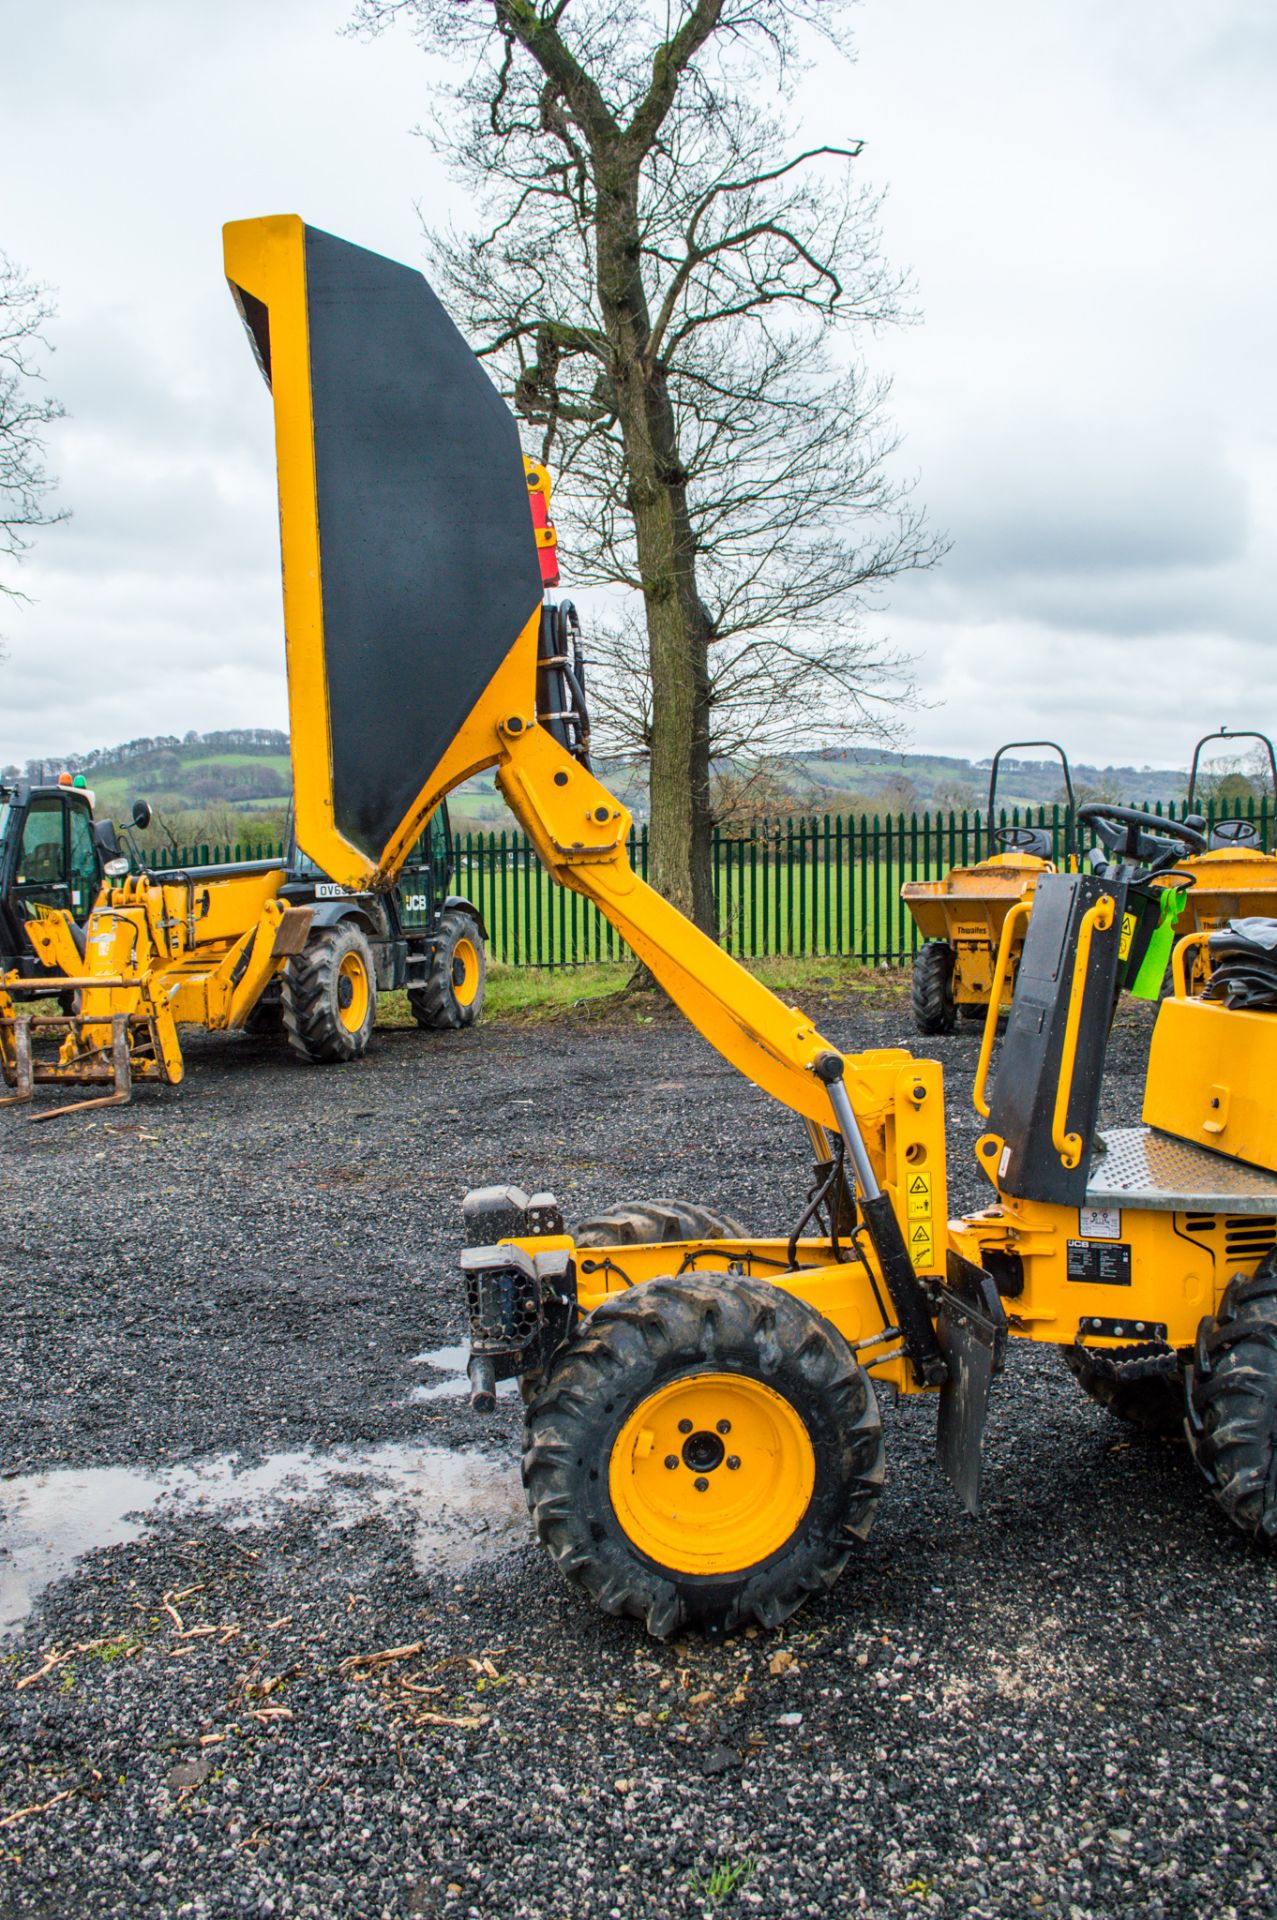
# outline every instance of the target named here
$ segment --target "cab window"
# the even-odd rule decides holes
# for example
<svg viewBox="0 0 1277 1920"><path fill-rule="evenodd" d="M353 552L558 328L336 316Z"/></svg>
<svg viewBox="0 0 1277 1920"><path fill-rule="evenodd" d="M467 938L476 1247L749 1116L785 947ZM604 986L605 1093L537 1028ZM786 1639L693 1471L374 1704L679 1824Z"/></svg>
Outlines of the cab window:
<svg viewBox="0 0 1277 1920"><path fill-rule="evenodd" d="M32 801L24 828L16 878L19 885L57 886L66 884L63 807L57 801Z"/></svg>
<svg viewBox="0 0 1277 1920"><path fill-rule="evenodd" d="M76 805L69 811L70 872L71 910L77 921L86 918L94 902L99 882L98 862L89 814Z"/></svg>
<svg viewBox="0 0 1277 1920"><path fill-rule="evenodd" d="M451 851L446 808L441 805L432 816L428 824L427 836L429 845L429 857L434 868L437 888L441 894L446 890L451 864Z"/></svg>

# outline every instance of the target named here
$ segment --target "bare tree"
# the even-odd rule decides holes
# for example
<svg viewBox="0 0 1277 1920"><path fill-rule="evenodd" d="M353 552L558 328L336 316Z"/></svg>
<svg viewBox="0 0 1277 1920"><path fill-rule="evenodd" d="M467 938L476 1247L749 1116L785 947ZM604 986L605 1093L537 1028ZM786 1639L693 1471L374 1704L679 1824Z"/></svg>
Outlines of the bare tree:
<svg viewBox="0 0 1277 1920"><path fill-rule="evenodd" d="M860 142L801 145L783 115L805 30L824 32L827 58L845 41L849 0L359 0L356 23L372 30L404 17L431 50L455 54L462 79L440 91L432 135L464 184L476 217L469 231L430 235L435 275L560 476L559 516L572 550L574 580L629 589L642 599L653 877L662 892L705 927L713 926L710 772L714 712L762 737L795 725L786 688L838 690L863 711L887 661L854 633L856 602L871 584L935 557L919 515L888 475L882 384L834 360L832 335L901 318L901 280L881 263L874 196L854 181Z"/></svg>
<svg viewBox="0 0 1277 1920"><path fill-rule="evenodd" d="M0 252L0 558L18 563L30 548L34 531L66 518L65 512L52 510L48 499L56 483L44 466L45 430L64 413L59 403L43 389L42 357L49 347L44 330L54 311L45 289L30 280L8 256ZM0 595L23 598L13 583L0 578Z"/></svg>

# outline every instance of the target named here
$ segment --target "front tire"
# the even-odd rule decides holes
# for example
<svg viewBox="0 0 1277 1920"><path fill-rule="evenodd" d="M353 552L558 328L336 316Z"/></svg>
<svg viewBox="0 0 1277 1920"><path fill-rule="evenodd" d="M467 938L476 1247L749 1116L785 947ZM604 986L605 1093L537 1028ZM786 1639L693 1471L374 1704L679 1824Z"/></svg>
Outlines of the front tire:
<svg viewBox="0 0 1277 1920"><path fill-rule="evenodd" d="M367 1050L375 1022L376 1004L375 967L370 943L359 925L349 921L313 934L302 953L290 960L280 981L283 1019L290 1046L304 1057L320 1064L339 1064L361 1057Z"/></svg>
<svg viewBox="0 0 1277 1920"><path fill-rule="evenodd" d="M1252 1276L1236 1275L1228 1284L1217 1314L1202 1321L1189 1378L1189 1437L1195 1458L1221 1507L1238 1530L1268 1545L1277 1544L1277 1256L1269 1255Z"/></svg>
<svg viewBox="0 0 1277 1920"><path fill-rule="evenodd" d="M923 1036L948 1035L955 1031L957 1014L952 982L955 959L954 951L947 941L932 940L924 943L914 956L911 980L911 1002L916 1031Z"/></svg>
<svg viewBox="0 0 1277 1920"><path fill-rule="evenodd" d="M409 1005L419 1028L456 1030L476 1025L482 1015L486 986L486 955L481 930L471 914L450 908L441 914L430 973L425 985L408 988Z"/></svg>
<svg viewBox="0 0 1277 1920"><path fill-rule="evenodd" d="M557 1355L525 1419L524 1487L536 1532L565 1577L609 1613L636 1618L662 1640L689 1626L716 1635L754 1622L774 1628L814 1593L830 1587L873 1522L884 1473L881 1427L873 1386L836 1329L802 1301L761 1280L688 1275L651 1281L611 1297L591 1314Z"/></svg>

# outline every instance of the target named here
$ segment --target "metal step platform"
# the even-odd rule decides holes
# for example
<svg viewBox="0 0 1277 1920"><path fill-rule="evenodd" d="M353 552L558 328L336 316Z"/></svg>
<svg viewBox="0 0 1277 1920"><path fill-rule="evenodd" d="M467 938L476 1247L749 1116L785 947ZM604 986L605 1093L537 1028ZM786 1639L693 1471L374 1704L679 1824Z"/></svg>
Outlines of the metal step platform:
<svg viewBox="0 0 1277 1920"><path fill-rule="evenodd" d="M1147 1127L1112 1129L1098 1136L1086 1188L1086 1206L1203 1213L1277 1215L1277 1176Z"/></svg>

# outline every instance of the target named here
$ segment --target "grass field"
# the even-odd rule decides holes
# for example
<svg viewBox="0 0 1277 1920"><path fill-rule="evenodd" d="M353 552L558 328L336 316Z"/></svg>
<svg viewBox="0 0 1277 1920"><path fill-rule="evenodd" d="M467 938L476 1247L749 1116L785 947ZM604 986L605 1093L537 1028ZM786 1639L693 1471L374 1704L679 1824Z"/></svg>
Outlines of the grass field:
<svg viewBox="0 0 1277 1920"><path fill-rule="evenodd" d="M625 996L634 969L632 960L544 969L491 965L488 971L484 1022L525 1025L546 1023L579 1011L594 1009L625 1024L649 1024L653 1016L652 995ZM745 963L747 970L784 999L898 995L904 977L896 970L871 969L850 958L781 957ZM380 996L377 1026L397 1029L414 1025L405 993Z"/></svg>

